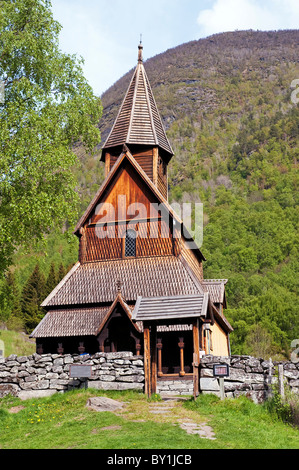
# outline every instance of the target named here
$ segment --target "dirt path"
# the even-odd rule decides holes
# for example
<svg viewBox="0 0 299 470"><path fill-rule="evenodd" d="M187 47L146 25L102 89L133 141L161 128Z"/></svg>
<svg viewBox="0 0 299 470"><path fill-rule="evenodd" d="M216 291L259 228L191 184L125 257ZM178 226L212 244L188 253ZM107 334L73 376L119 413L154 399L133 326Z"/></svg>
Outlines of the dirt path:
<svg viewBox="0 0 299 470"><path fill-rule="evenodd" d="M118 413L116 413L132 421L139 422L144 422L149 420L158 422L171 423L175 425L179 425L187 434L196 434L201 438L213 440L216 439L214 431L208 423L199 416L195 416L194 412L188 410L183 407L183 401L178 399L169 399L157 402L153 402L127 403L125 409Z"/></svg>

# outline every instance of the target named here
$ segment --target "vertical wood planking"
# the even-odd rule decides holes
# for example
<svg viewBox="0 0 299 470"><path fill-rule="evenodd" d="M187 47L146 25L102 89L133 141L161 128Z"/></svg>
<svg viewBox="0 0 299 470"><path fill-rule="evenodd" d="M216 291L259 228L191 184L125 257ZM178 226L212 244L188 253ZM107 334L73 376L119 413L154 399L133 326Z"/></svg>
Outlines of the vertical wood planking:
<svg viewBox="0 0 299 470"><path fill-rule="evenodd" d="M198 397L199 391L199 352L200 348L199 333L199 320L197 319L193 321L193 390L194 398Z"/></svg>
<svg viewBox="0 0 299 470"><path fill-rule="evenodd" d="M153 182L158 188L158 149L156 146L153 150Z"/></svg>
<svg viewBox="0 0 299 470"><path fill-rule="evenodd" d="M149 324L145 322L144 323L144 361L145 383L145 393L149 398L151 395L151 367L150 346L150 331Z"/></svg>

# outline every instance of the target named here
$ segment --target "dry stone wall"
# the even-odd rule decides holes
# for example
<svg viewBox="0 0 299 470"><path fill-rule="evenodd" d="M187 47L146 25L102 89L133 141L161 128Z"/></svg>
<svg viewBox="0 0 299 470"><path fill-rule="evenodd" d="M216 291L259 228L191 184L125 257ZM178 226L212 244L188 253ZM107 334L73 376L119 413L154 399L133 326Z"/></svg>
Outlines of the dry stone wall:
<svg viewBox="0 0 299 470"><path fill-rule="evenodd" d="M8 394L24 398L48 396L56 392L61 392L76 388L90 387L102 390L126 390L131 389L144 391L144 369L143 356L135 356L130 352L120 352L118 353L97 353L93 356L83 355L34 354L30 356L20 356L12 355L0 359L0 398ZM212 393L220 396L220 380L213 376L213 364L229 364L229 376L224 378L224 389L226 397L237 397L244 394L258 403L267 399L271 390L270 385L277 381L277 374L278 364L282 364L285 382L293 392L299 393L299 363L289 362L271 362L249 356L236 356L222 357L207 355L201 358L199 370L199 385L200 393ZM157 393L165 395L193 395L193 377L175 378L168 377L157 380ZM88 378L70 377L70 366L88 364L92 367L92 376Z"/></svg>
<svg viewBox="0 0 299 470"><path fill-rule="evenodd" d="M143 356L135 356L130 352L121 352L119 353L97 353L93 356L83 355L34 354L30 356L19 356L13 355L0 359L0 397L10 394L23 398L48 396L56 392L61 392L86 386L106 390L125 390L129 389L144 390L144 377ZM91 378L70 377L70 366L88 364L92 366L92 374Z"/></svg>
<svg viewBox="0 0 299 470"><path fill-rule="evenodd" d="M233 355L229 357L222 357L207 355L201 358L200 371L200 392L204 394L207 393L212 393L220 396L220 379L213 377L213 364L227 364L229 367L229 376L224 378L224 391L226 397L237 397L241 395L245 395L258 403L266 400L271 392L271 384L277 382L278 365L283 364L283 374L285 383L294 393L299 393L299 363L289 362L285 362L267 361L261 358L256 358L249 356L241 356Z"/></svg>

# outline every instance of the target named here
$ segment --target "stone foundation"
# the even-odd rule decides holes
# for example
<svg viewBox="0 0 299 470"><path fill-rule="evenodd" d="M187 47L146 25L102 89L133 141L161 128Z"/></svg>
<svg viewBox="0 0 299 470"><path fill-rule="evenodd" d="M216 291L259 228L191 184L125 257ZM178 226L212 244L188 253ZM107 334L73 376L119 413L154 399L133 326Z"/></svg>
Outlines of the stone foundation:
<svg viewBox="0 0 299 470"><path fill-rule="evenodd" d="M175 395L173 396L182 395L193 395L193 376L187 377L181 378L182 377L157 378L157 393L163 395Z"/></svg>

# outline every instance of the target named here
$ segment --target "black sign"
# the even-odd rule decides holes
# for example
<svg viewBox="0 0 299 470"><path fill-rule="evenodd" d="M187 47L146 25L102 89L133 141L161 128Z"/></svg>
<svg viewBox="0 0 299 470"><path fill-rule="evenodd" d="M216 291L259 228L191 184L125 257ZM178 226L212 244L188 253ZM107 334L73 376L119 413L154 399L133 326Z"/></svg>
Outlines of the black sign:
<svg viewBox="0 0 299 470"><path fill-rule="evenodd" d="M229 376L229 366L226 364L214 364L213 367L213 376L216 377L225 377Z"/></svg>
<svg viewBox="0 0 299 470"><path fill-rule="evenodd" d="M90 365L70 365L70 370L69 368L70 376L70 377L75 378L73 377L79 378L84 377L88 378L92 376L92 366Z"/></svg>

